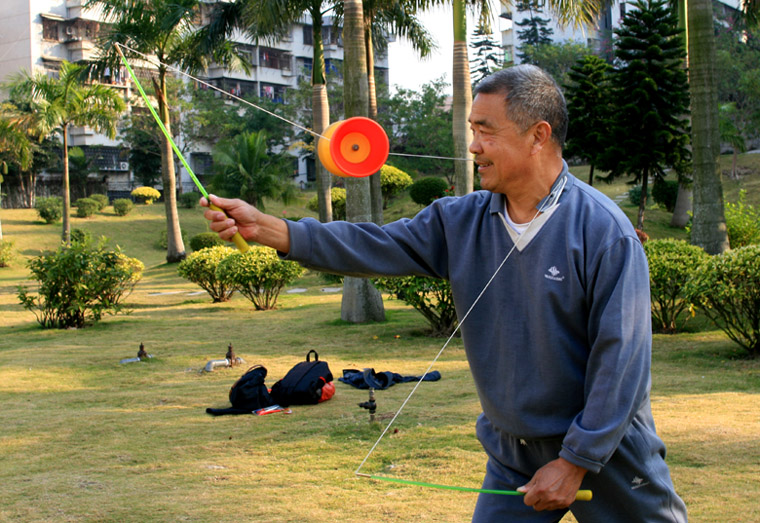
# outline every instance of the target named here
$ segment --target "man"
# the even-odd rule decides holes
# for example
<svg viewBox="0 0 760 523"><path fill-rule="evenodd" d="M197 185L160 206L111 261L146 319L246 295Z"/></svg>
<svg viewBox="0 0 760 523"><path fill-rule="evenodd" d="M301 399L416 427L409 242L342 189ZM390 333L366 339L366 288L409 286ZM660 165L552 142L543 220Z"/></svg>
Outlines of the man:
<svg viewBox="0 0 760 523"><path fill-rule="evenodd" d="M522 65L496 73L479 83L469 119L474 135L471 147L484 190L463 197L439 199L410 220L405 219L380 227L373 224L323 223L308 219L293 223L265 215L240 200L211 199L231 217L207 209L205 215L222 238L228 239L238 230L244 237L278 249L286 257L308 266L357 276L414 274L446 278L450 280L459 318L468 315L460 329L483 410L475 428L488 457L483 488L524 491L524 498L481 493L473 517L473 522L559 521L570 507L579 522L685 522L687 509L675 492L664 459L665 447L656 435L649 402L651 338L648 268L643 249L629 220L612 201L570 175L561 154L567 127L567 111L562 93L550 76L534 66ZM593 501L573 503L578 488L593 490Z"/></svg>

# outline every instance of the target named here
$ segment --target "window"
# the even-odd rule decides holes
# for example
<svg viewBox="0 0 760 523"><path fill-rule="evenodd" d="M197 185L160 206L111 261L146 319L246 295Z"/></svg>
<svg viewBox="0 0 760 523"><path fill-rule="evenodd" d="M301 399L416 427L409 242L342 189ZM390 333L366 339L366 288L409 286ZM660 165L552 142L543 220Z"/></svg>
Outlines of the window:
<svg viewBox="0 0 760 523"><path fill-rule="evenodd" d="M43 40L59 41L59 25L58 21L42 18L43 34Z"/></svg>
<svg viewBox="0 0 760 523"><path fill-rule="evenodd" d="M308 46L313 46L313 25L303 25L303 45Z"/></svg>
<svg viewBox="0 0 760 523"><path fill-rule="evenodd" d="M264 47L259 47L259 63L261 67L264 67L288 71L292 70L292 55L284 51L272 48Z"/></svg>

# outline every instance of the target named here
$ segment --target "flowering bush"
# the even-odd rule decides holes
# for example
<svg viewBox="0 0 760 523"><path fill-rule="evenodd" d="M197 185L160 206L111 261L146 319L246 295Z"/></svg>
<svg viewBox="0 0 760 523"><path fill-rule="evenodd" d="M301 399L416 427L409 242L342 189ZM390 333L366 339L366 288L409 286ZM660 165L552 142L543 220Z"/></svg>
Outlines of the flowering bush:
<svg viewBox="0 0 760 523"><path fill-rule="evenodd" d="M142 186L136 188L131 192L131 196L136 200L147 205L151 205L153 201L159 199L161 195L159 191L151 187Z"/></svg>

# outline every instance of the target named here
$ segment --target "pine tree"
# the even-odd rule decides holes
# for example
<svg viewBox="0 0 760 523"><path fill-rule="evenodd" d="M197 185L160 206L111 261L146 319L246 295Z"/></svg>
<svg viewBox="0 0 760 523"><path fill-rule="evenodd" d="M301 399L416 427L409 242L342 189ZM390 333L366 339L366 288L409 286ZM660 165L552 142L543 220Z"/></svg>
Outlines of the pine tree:
<svg viewBox="0 0 760 523"><path fill-rule="evenodd" d="M523 29L517 30L518 39L522 44L519 48L518 56L522 63L531 63L529 54L525 52L525 49L530 46L534 47L552 43L552 36L554 33L553 28L547 27L551 20L539 17L543 6L541 0L521 0L516 3L515 8L517 12L527 12L528 16L521 21L514 24Z"/></svg>
<svg viewBox="0 0 760 523"><path fill-rule="evenodd" d="M473 33L470 46L474 51L474 57L470 62L470 69L473 86L481 80L495 71L501 69L504 65L503 50L493 38L492 33L486 33L482 27L478 27Z"/></svg>
<svg viewBox="0 0 760 523"><path fill-rule="evenodd" d="M612 66L596 55L586 55L573 66L568 74L570 81L564 88L568 106L569 124L565 154L568 158L575 156L590 165L589 184L593 186L594 170L608 143L608 134L607 123L611 114L610 105L610 82Z"/></svg>
<svg viewBox="0 0 760 523"><path fill-rule="evenodd" d="M690 166L688 115L689 97L686 71L684 67L685 51L676 13L663 0L638 0L624 18L621 27L615 31L618 37L615 53L620 65L613 75L614 118L611 131L613 140L605 155L606 167L612 177L624 174L634 175L634 182L641 184L641 197L636 228L642 229L649 176L662 179L670 168L677 174L685 173Z"/></svg>

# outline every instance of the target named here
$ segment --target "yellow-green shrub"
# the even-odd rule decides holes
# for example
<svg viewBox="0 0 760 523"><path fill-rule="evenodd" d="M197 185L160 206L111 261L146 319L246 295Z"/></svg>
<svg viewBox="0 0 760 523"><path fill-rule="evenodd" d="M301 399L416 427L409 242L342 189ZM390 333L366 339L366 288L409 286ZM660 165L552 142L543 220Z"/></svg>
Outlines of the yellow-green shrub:
<svg viewBox="0 0 760 523"><path fill-rule="evenodd" d="M732 340L746 350L751 358L760 357L760 262L760 245L751 245L710 257L695 270L684 291L686 298L702 310L704 314Z"/></svg>
<svg viewBox="0 0 760 523"><path fill-rule="evenodd" d="M692 245L682 240L663 239L646 241L643 245L648 259L652 308L652 321L654 329L664 332L675 332L681 327L685 318L683 314L689 306L689 302L684 299L683 290L686 283L695 270L708 256L704 250L697 246Z"/></svg>
<svg viewBox="0 0 760 523"><path fill-rule="evenodd" d="M274 309L281 290L301 276L305 270L295 262L281 260L274 249L267 247L260 246L251 248L247 253L236 252L224 259L217 268L217 278L227 284L236 286L240 293L250 300L257 310L265 310Z"/></svg>
<svg viewBox="0 0 760 523"><path fill-rule="evenodd" d="M214 302L223 302L228 301L236 289L236 285L220 280L216 275L217 268L224 259L237 251L231 247L223 246L215 246L201 249L192 253L179 263L177 270L180 276L198 285L208 293Z"/></svg>

